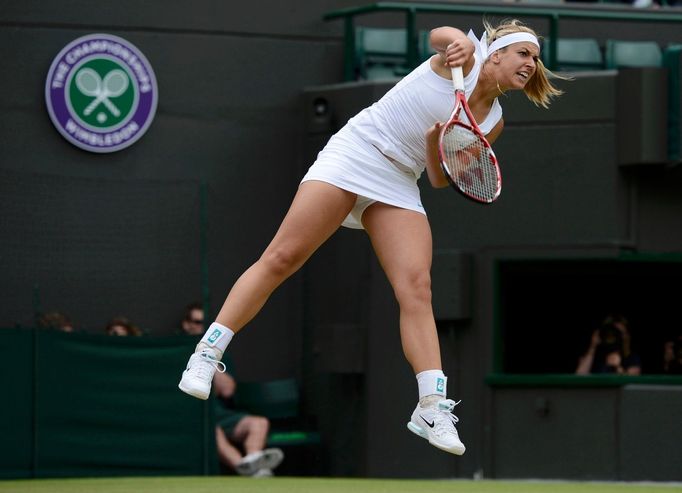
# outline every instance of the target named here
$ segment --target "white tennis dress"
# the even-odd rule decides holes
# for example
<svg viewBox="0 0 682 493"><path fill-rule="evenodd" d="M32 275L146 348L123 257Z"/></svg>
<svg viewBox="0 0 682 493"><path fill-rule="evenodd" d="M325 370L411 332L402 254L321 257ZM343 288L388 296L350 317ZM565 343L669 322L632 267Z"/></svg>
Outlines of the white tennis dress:
<svg viewBox="0 0 682 493"><path fill-rule="evenodd" d="M425 132L437 121L446 123L453 109L454 102L452 81L439 76L431 69L430 61L426 60L391 89L378 101L349 120L345 126L332 136L304 177L301 181L317 180L329 183L358 195L355 207L342 224L347 227L363 229L361 217L365 209L376 201L426 214L421 202L417 181L425 167ZM481 47L478 40L470 33L476 49L474 66L465 79L465 92L468 99L476 85L482 65ZM487 118L478 125L484 134L490 132L502 116L502 109L496 98Z"/></svg>

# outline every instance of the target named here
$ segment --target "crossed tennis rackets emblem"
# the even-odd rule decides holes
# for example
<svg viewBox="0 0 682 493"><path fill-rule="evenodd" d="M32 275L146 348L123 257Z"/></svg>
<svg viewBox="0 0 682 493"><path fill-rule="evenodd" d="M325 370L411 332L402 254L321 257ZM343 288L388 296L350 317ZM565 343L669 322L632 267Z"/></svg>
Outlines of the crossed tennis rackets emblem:
<svg viewBox="0 0 682 493"><path fill-rule="evenodd" d="M104 104L109 111L116 117L120 116L120 111L110 98L115 98L121 96L128 89L129 81L127 75L123 70L115 69L108 72L103 78L94 70L90 68L85 68L76 75L76 85L79 91L83 94L94 98L83 111L84 116L90 115L100 104Z"/></svg>

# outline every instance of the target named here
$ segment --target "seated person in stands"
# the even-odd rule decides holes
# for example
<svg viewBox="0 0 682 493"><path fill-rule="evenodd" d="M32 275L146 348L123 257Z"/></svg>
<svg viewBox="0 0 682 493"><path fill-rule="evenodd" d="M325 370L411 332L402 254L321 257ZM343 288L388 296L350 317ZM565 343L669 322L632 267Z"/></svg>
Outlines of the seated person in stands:
<svg viewBox="0 0 682 493"><path fill-rule="evenodd" d="M41 315L38 321L39 327L43 328L56 330L69 333L74 332L74 327L72 322L68 316L63 313L56 311L51 311Z"/></svg>
<svg viewBox="0 0 682 493"><path fill-rule="evenodd" d="M105 329L107 335L118 336L142 336L142 331L126 317L118 316L109 321Z"/></svg>
<svg viewBox="0 0 682 493"><path fill-rule="evenodd" d="M593 332L591 341L586 351L579 360L576 370L576 374L581 375L611 373L609 374L641 375L641 364L639 356L631 350L631 336L627 319L620 315L609 315L603 322L601 327Z"/></svg>
<svg viewBox="0 0 682 493"><path fill-rule="evenodd" d="M664 343L663 371L665 374L676 375L682 375L682 335L678 335L671 338Z"/></svg>
<svg viewBox="0 0 682 493"><path fill-rule="evenodd" d="M267 418L260 416L255 416L232 409L230 403L236 389L236 383L229 371L223 373L217 372L214 378L214 385L213 392L217 396L215 410L217 426L215 431L218 456L222 464L240 475L256 477L265 477L273 475L273 471L282 461L284 456L282 451L277 448L265 448L270 425ZM204 311L201 303L192 303L187 306L182 322L183 332L189 335L200 337L204 334ZM229 359L224 356L224 361L229 365Z"/></svg>

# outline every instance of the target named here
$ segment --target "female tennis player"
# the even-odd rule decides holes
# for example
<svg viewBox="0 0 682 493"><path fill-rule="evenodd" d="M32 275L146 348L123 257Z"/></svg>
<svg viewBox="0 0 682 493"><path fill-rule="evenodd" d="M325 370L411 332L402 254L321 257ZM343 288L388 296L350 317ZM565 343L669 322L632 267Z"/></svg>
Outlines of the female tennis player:
<svg viewBox="0 0 682 493"><path fill-rule="evenodd" d="M447 398L447 379L442 370L439 342L431 302L430 272L432 257L432 236L426 213L421 203L417 181L425 168L432 186L443 187L448 183L439 166L436 146L439 122L447 121L453 106L451 67L462 66L465 79L465 91L470 108L482 131L492 143L503 129L502 110L497 97L510 90L522 90L533 103L546 108L551 98L562 93L547 80L552 75L539 60L540 46L535 31L513 19L494 27L486 23L482 40L451 27L435 28L430 35L430 42L437 53L410 73L377 102L359 113L331 138L303 179L288 212L275 236L262 255L234 284L215 321L207 330L190 359L179 386L182 391L201 399L208 398L214 372L225 369L220 360L234 334L240 330L257 314L273 291L300 267L341 225L365 230L393 289L400 308L400 334L404 353L416 376L419 400L407 427L436 447L460 456L465 450L454 425L459 421L452 412L456 402Z"/></svg>

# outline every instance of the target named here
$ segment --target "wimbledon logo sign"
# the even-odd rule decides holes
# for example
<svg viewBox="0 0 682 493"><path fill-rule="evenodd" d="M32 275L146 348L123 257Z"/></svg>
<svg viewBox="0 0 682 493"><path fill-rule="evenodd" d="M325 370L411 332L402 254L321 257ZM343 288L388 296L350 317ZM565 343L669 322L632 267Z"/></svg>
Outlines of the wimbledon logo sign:
<svg viewBox="0 0 682 493"><path fill-rule="evenodd" d="M99 153L108 153L123 149L133 144L146 132L154 117L157 105L158 91L155 75L149 62L136 47L122 38L105 34L93 34L76 39L61 50L52 63L46 80L45 95L48 111L53 123L62 136L76 146L88 151Z"/></svg>

